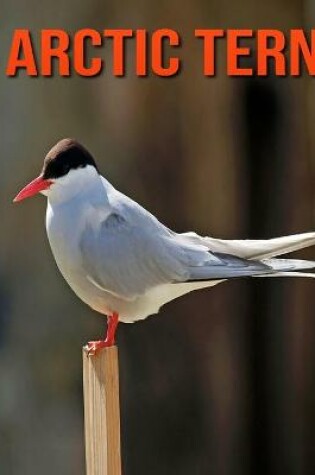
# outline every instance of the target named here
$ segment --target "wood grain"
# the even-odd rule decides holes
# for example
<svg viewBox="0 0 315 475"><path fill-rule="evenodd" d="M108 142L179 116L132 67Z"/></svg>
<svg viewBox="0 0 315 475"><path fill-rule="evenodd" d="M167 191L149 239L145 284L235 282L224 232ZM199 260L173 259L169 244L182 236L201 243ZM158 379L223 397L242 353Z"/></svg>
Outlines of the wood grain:
<svg viewBox="0 0 315 475"><path fill-rule="evenodd" d="M85 442L86 462L86 471L87 475L121 475L120 427L119 388L119 380L118 351L116 346L103 349L100 353L94 356L88 356L83 348L83 380L84 402Z"/></svg>

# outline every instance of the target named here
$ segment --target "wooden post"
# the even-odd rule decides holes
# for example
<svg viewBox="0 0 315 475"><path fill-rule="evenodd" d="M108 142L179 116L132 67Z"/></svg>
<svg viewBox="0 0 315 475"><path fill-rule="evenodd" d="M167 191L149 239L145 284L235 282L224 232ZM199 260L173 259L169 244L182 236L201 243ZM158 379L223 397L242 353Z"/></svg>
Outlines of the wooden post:
<svg viewBox="0 0 315 475"><path fill-rule="evenodd" d="M120 432L119 387L118 351L116 346L103 349L100 353L94 356L88 356L84 348L83 351L83 380L84 402L85 444L87 475L121 475Z"/></svg>

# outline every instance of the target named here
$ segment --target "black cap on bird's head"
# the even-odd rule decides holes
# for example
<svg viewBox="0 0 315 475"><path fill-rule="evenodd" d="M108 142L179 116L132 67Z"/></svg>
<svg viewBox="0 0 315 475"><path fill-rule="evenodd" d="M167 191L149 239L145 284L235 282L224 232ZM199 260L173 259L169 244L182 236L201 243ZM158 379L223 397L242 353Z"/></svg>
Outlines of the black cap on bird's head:
<svg viewBox="0 0 315 475"><path fill-rule="evenodd" d="M84 168L91 165L98 173L98 169L93 157L83 146L74 139L67 138L60 141L49 151L44 160L44 164L40 175L22 189L14 199L14 202L20 201L26 198L49 189L52 184L59 178L65 177L70 171Z"/></svg>
<svg viewBox="0 0 315 475"><path fill-rule="evenodd" d="M66 138L60 141L49 151L44 160L44 163L42 171L42 177L45 179L56 179L65 175L70 171L74 169L83 168L89 165L93 166L98 172L97 166L91 154L79 143L73 139Z"/></svg>

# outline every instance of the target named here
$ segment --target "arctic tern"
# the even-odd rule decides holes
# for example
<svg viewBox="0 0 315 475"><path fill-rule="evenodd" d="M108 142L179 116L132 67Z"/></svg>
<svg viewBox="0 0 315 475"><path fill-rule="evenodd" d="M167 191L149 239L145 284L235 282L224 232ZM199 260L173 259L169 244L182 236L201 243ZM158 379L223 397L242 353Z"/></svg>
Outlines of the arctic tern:
<svg viewBox="0 0 315 475"><path fill-rule="evenodd" d="M189 292L213 286L228 279L243 277L278 277L283 276L314 277L315 274L300 271L315 268L315 262L290 259L274 259L277 256L304 248L315 244L315 233L311 232L265 240L224 240L211 237L202 237L193 232L177 233L167 228L154 216L137 203L118 191L101 175L92 155L74 139L62 139L46 155L41 174L20 191L13 201L17 202L41 192L47 197L46 228L51 248L59 270L74 292L94 310L107 316L108 321L106 339L88 343L87 350L91 356L102 348L113 345L118 321L129 323L144 319L150 315L157 313L164 304Z"/></svg>

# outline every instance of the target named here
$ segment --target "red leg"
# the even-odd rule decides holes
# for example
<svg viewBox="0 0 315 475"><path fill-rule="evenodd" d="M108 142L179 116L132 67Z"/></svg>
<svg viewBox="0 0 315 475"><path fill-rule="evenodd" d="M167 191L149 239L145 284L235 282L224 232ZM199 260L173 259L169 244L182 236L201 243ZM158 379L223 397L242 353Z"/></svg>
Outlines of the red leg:
<svg viewBox="0 0 315 475"><path fill-rule="evenodd" d="M98 351L104 348L112 346L115 344L115 336L118 324L119 317L118 313L115 312L107 317L107 331L106 335L105 340L94 341L90 341L85 347L87 351L89 356L95 355Z"/></svg>
<svg viewBox="0 0 315 475"><path fill-rule="evenodd" d="M106 335L105 340L108 344L108 346L113 346L115 343L115 336L118 324L119 317L118 313L113 312L113 314L107 317L107 331Z"/></svg>

